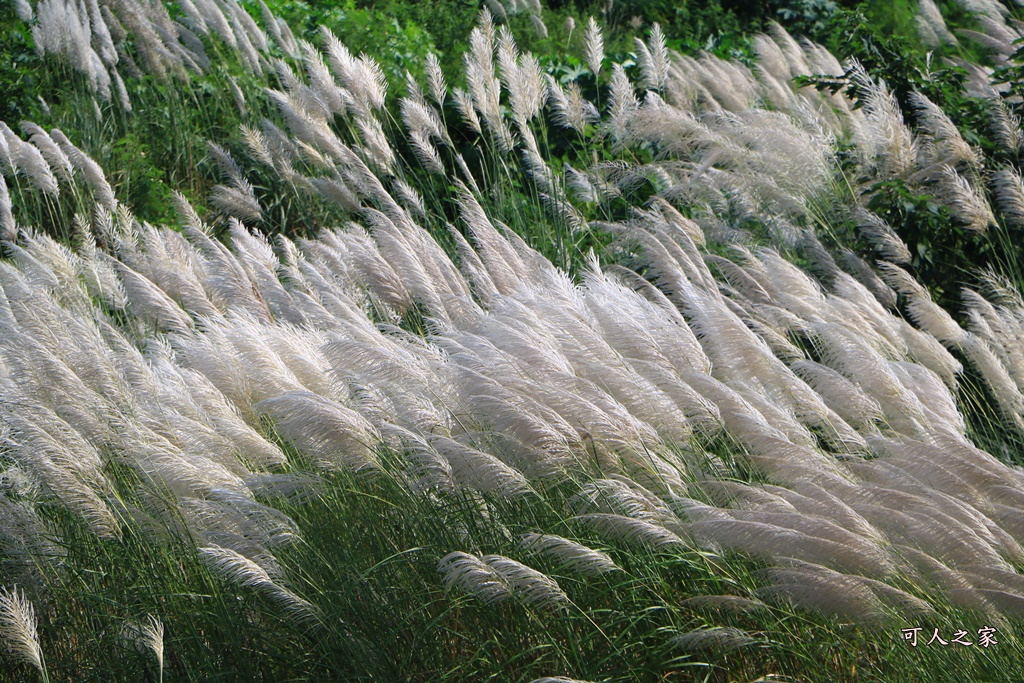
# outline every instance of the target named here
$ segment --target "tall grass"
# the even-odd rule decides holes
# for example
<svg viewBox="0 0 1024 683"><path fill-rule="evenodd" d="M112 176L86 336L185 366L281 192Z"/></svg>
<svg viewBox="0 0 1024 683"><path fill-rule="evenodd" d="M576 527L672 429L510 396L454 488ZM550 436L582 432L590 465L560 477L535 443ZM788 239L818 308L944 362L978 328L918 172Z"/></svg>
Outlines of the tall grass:
<svg viewBox="0 0 1024 683"><path fill-rule="evenodd" d="M940 107L916 95L919 119L908 125L885 84L776 26L755 40L755 68L715 58L671 56L658 26L637 43L639 69L604 62L599 24L588 22L585 58L601 87L601 100L589 103L580 84L549 79L488 11L469 37L465 82L449 92L431 62L429 84L407 83L396 115L387 105L388 84L372 56L354 55L327 29L319 46L298 42L266 9L263 30L232 0L192 0L174 20L158 4L39 4L34 25L74 101L114 98L119 77L131 102L82 141L29 123L2 131L0 217L6 258L0 264L0 579L0 632L12 655L0 678L92 680L281 680L319 678L378 680L1012 680L1023 676L1016 626L1024 604L1020 439L1024 428L1023 303L1014 283L996 272L979 275L959 321L910 272L900 229L868 211L871 189L893 179L932 194L958 223L998 248L1018 217L1016 169L1000 170L990 206L985 158L970 147ZM150 116L155 102L167 103L168 146L180 150L181 192L159 199L153 225L120 196L132 183L88 153ZM796 88L794 77L850 72L859 98ZM63 8L91 26L45 42L48 13ZM185 139L176 116L208 117L209 145ZM220 177L190 185L200 148ZM1018 31L998 15L982 23L999 42ZM963 630L973 645L925 645L935 631L948 641ZM912 647L901 630L918 627L923 641ZM842 240L858 232L859 252ZM1021 133L1007 115L1008 139Z"/></svg>

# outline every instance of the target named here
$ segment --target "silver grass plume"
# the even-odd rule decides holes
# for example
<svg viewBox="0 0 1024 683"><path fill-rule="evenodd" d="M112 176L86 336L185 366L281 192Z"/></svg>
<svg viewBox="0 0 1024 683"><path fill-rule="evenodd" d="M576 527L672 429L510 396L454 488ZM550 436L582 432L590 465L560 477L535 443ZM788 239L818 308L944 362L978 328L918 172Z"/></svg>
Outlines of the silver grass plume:
<svg viewBox="0 0 1024 683"><path fill-rule="evenodd" d="M55 196L59 195L59 188L57 180L50 167L39 150L34 146L22 140L4 123L0 120L0 134L4 137L8 150L10 162L18 172L28 177L29 181L38 189L43 192Z"/></svg>
<svg viewBox="0 0 1024 683"><path fill-rule="evenodd" d="M623 144L628 140L630 122L639 109L639 103L636 98L632 84L629 80L624 68L619 64L614 64L611 78L608 110L609 118L605 129L616 143Z"/></svg>
<svg viewBox="0 0 1024 683"><path fill-rule="evenodd" d="M864 135L858 142L869 165L884 177L907 177L917 156L917 141L905 123L897 101L882 81L874 82L859 62L854 61L850 68L852 80L858 85L863 93L863 109L865 117Z"/></svg>
<svg viewBox="0 0 1024 683"><path fill-rule="evenodd" d="M0 589L0 636L12 653L33 665L42 675L44 682L49 681L44 659L38 636L36 619L33 605L17 587L10 590L6 588Z"/></svg>
<svg viewBox="0 0 1024 683"><path fill-rule="evenodd" d="M229 152L219 145L212 141L208 140L206 145L208 154L223 175L233 181L238 181L244 177L240 168Z"/></svg>
<svg viewBox="0 0 1024 683"><path fill-rule="evenodd" d="M1018 173L1010 167L1005 167L995 172L991 178L996 205L1008 226L1019 229L1024 227L1024 181Z"/></svg>
<svg viewBox="0 0 1024 683"><path fill-rule="evenodd" d="M528 552L545 556L559 563L566 568L582 576L596 576L620 569L605 552L598 551L571 540L555 535L530 533L522 536L520 546Z"/></svg>
<svg viewBox="0 0 1024 683"><path fill-rule="evenodd" d="M12 242L17 239L17 229L12 212L12 204L7 185L5 180L0 173L0 242L8 241Z"/></svg>
<svg viewBox="0 0 1024 683"><path fill-rule="evenodd" d="M497 572L509 587L514 596L529 604L545 607L549 607L568 602L568 597L562 590L555 580L536 570L513 559L498 555L485 555L481 559Z"/></svg>
<svg viewBox="0 0 1024 683"><path fill-rule="evenodd" d="M481 557L462 552L453 552L441 559L438 567L448 588L456 587L488 603L496 603L512 598L517 598L528 604L545 607L567 602L568 598L555 581L542 573L510 558L498 555L485 555Z"/></svg>
<svg viewBox="0 0 1024 683"><path fill-rule="evenodd" d="M1002 148L1018 154L1024 146L1024 137L1021 130L1021 121L1009 108L1001 97L989 97L987 101L989 108L988 116L989 120L988 129L993 140Z"/></svg>
<svg viewBox="0 0 1024 683"><path fill-rule="evenodd" d="M361 114L368 116L372 110L380 110L384 107L387 82L378 64L371 58L362 54L356 59L327 27L321 27L321 36L328 54L330 65L335 74L352 96Z"/></svg>
<svg viewBox="0 0 1024 683"><path fill-rule="evenodd" d="M317 620L317 609L310 603L293 592L277 584L267 571L254 561L231 549L213 545L198 549L203 558L213 571L227 580L241 586L254 588L276 602L287 612L302 620Z"/></svg>
<svg viewBox="0 0 1024 683"><path fill-rule="evenodd" d="M358 471L367 468L376 469L378 464L374 449L380 437L373 425L360 414L340 404L307 391L293 391L274 398L266 399L255 406L257 411L271 416L282 435L321 466L330 468L343 467Z"/></svg>
<svg viewBox="0 0 1024 683"><path fill-rule="evenodd" d="M545 39L548 37L548 29L542 18L539 14L531 13L530 12L529 19L538 37Z"/></svg>
<svg viewBox="0 0 1024 683"><path fill-rule="evenodd" d="M629 545L636 545L656 550L685 545L683 539L675 533L654 522L612 513L591 513L576 517L607 538L623 542Z"/></svg>
<svg viewBox="0 0 1024 683"><path fill-rule="evenodd" d="M680 601L679 606L702 608L722 613L735 613L740 614L758 611L767 609L767 605L761 601L732 595L702 595Z"/></svg>
<svg viewBox="0 0 1024 683"><path fill-rule="evenodd" d="M942 15L941 11L933 0L918 0L918 13L916 20L923 39L932 47L937 47L941 44L956 45L958 41L949 30ZM934 37L934 43L929 43L928 38Z"/></svg>
<svg viewBox="0 0 1024 683"><path fill-rule="evenodd" d="M358 148L364 159L368 163L381 173L385 175L392 175L396 160L395 154L379 120L373 116L359 117L357 124L364 144Z"/></svg>
<svg viewBox="0 0 1024 683"><path fill-rule="evenodd" d="M454 552L442 558L437 569L443 574L444 582L449 589L456 587L476 597L486 603L496 603L510 598L510 592L498 573L479 557L463 552Z"/></svg>
<svg viewBox="0 0 1024 683"><path fill-rule="evenodd" d="M243 124L241 130L243 137L250 152L255 159L272 168L274 167L274 160L271 154L266 138L261 131Z"/></svg>
<svg viewBox="0 0 1024 683"><path fill-rule="evenodd" d="M923 149L931 152L928 164L947 164L954 167L963 166L972 169L980 167L980 160L977 154L963 138L959 130L944 111L924 95L916 91L909 94L909 100L915 112L917 126L927 137L930 144Z"/></svg>
<svg viewBox="0 0 1024 683"><path fill-rule="evenodd" d="M969 181L950 166L942 166L940 184L947 205L951 210L954 216L967 230L977 233L985 233L989 227L997 223L990 207L981 190L973 186Z"/></svg>
<svg viewBox="0 0 1024 683"><path fill-rule="evenodd" d="M895 264L907 264L913 259L908 247L905 243L887 223L876 214L865 209L859 208L854 212L854 218L860 231L878 252L881 257Z"/></svg>
<svg viewBox="0 0 1024 683"><path fill-rule="evenodd" d="M74 168L82 174L90 188L97 203L105 209L111 211L115 209L117 201L100 165L71 143L60 129L53 129L50 136L61 148L67 156Z"/></svg>
<svg viewBox="0 0 1024 683"><path fill-rule="evenodd" d="M71 184L74 169L69 158L65 153L43 129L36 124L28 121L22 121L21 127L25 134L29 136L30 142L38 148L43 157L50 166L65 183Z"/></svg>
<svg viewBox="0 0 1024 683"><path fill-rule="evenodd" d="M262 209L255 195L252 185L244 178L232 179L231 185L217 185L213 187L213 193L209 198L210 206L228 215L244 221L257 222L262 219Z"/></svg>
<svg viewBox="0 0 1024 683"><path fill-rule="evenodd" d="M31 22L34 17L34 13L31 6L27 0L15 0L14 4L16 15L25 23Z"/></svg>
<svg viewBox="0 0 1024 683"><path fill-rule="evenodd" d="M653 23L648 43L646 44L639 38L634 38L634 42L637 49L637 56L643 78L641 86L655 90L663 89L667 81L669 70L669 54L665 37L658 23Z"/></svg>
<svg viewBox="0 0 1024 683"><path fill-rule="evenodd" d="M157 617L150 614L142 623L127 624L124 633L125 637L138 646L148 649L154 654L158 665L158 681L162 682L164 665L164 636L165 630L162 621Z"/></svg>
<svg viewBox="0 0 1024 683"><path fill-rule="evenodd" d="M447 86L443 72L441 68L439 60L436 54L431 53L427 55L425 67L430 95L434 101L439 107L443 107L446 99L447 91Z"/></svg>
<svg viewBox="0 0 1024 683"><path fill-rule="evenodd" d="M454 88L453 95L457 107L464 120L477 135L483 135L482 127L474 106L472 96L466 91L459 88Z"/></svg>
<svg viewBox="0 0 1024 683"><path fill-rule="evenodd" d="M533 118L543 104L545 96L544 80L538 63L535 58L528 54L520 55L511 32L506 25L502 25L498 35L498 63L500 77L508 92L510 105L516 122L522 127Z"/></svg>
<svg viewBox="0 0 1024 683"><path fill-rule="evenodd" d="M123 110L127 113L131 113L133 108L126 88L123 80L119 72L115 68L112 72L115 89L117 92L118 98Z"/></svg>
<svg viewBox="0 0 1024 683"><path fill-rule="evenodd" d="M878 265L883 281L907 299L907 308L911 318L922 330L930 334L947 347L957 343L964 337L965 332L948 313L934 302L927 290L908 273L896 265L880 261Z"/></svg>
<svg viewBox="0 0 1024 683"><path fill-rule="evenodd" d="M708 628L702 628L679 634L673 637L670 642L674 646L687 651L712 651L718 653L723 653L760 642L739 628L718 626Z"/></svg>
<svg viewBox="0 0 1024 683"><path fill-rule="evenodd" d="M555 123L561 127L573 129L582 134L588 122L599 120L600 116L595 106L584 98L578 84L574 80L564 89L551 75L546 75L548 83L548 101L553 107L555 114Z"/></svg>
<svg viewBox="0 0 1024 683"><path fill-rule="evenodd" d="M604 57L604 43L601 30L593 16L590 15L585 33L585 61L593 74L597 79L601 70Z"/></svg>
<svg viewBox="0 0 1024 683"><path fill-rule="evenodd" d="M930 604L882 582L858 576L839 573L818 565L793 561L794 567L781 567L760 571L761 576L770 578L772 584L755 592L759 595L772 596L789 601L797 606L857 621L870 628L876 628L890 622L895 617L909 614L917 616L934 615L934 610Z"/></svg>
<svg viewBox="0 0 1024 683"><path fill-rule="evenodd" d="M501 22L507 21L507 13L503 4L498 0L486 0L487 9L491 15Z"/></svg>

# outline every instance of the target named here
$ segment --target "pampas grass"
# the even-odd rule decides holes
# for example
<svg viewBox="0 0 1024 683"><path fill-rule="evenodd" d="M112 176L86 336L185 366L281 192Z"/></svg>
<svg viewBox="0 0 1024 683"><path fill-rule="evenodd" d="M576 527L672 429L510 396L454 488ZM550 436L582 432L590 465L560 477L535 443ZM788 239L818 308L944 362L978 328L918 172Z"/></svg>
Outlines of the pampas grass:
<svg viewBox="0 0 1024 683"><path fill-rule="evenodd" d="M818 657L822 633L851 635L837 658L859 649L870 666L904 675L915 665L883 663L871 650L898 623L965 619L972 608L1002 627L1021 612L1022 476L1011 460L1024 420L1021 296L994 275L964 294L964 311L946 311L916 277L901 226L884 222L843 180L836 140L854 145L842 161L854 182L898 181L939 193L961 225L982 241L1017 220L1020 180L1009 167L992 175L998 217L981 191L985 163L939 106L916 94L917 128L910 130L888 88L854 65L861 109L843 91L827 96L791 87L793 76L842 69L822 47L796 41L777 25L755 40L757 67L670 55L660 26L636 43L642 99L622 64L606 64L601 30L592 18L584 34L588 77L558 83L485 11L469 39L464 90L448 88L437 57L427 58L425 86L411 78L391 109L381 68L324 28L320 48L299 40L264 5L262 29L233 1L182 2L182 31L160 7L83 3L69 9L109 28L82 37L113 74L127 62L121 44L131 33L144 69L159 78L214 68L216 54L239 69L225 92L246 123L238 140L213 140L207 153L224 177L204 206L176 196L177 225L150 225L121 203L115 178L61 132L30 124L1 130L0 224L6 244L0 277L0 509L11 511L0 532L1 569L35 581L59 634L61 666L76 675L70 651L103 652L75 630L160 613L126 629L174 676L229 670L279 677L507 677L514 661L527 677L554 671L601 681L662 676L674 665L729 653L730 678L763 674L760 657L803 662L820 678L847 676ZM17 590L0 594L5 639L46 677L32 607ZM74 249L42 235L37 224L73 205ZM308 211L309 232L270 237L261 233L298 211ZM554 160L564 140L549 122L573 132L567 159ZM1010 141L1017 125L998 111L996 123ZM998 438L979 447L982 421ZM867 245L842 243L856 229Z"/></svg>
<svg viewBox="0 0 1024 683"><path fill-rule="evenodd" d="M33 605L17 587L9 590L6 586L0 593L0 634L7 648L19 658L26 660L39 671L44 682L48 683L49 679L38 636L36 619Z"/></svg>

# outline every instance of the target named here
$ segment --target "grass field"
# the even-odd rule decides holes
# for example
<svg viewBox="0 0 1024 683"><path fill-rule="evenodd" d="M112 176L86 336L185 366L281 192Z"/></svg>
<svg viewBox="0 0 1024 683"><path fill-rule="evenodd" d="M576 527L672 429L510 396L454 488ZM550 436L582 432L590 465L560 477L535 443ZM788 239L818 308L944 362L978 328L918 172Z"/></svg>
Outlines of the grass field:
<svg viewBox="0 0 1024 683"><path fill-rule="evenodd" d="M744 681L1024 681L1019 624L1024 612L1024 275L1018 10L992 0L957 3L767 3L764 10L630 3L606 11L581 4L451 4L444 18L390 4L249 3L232 0L17 0L0 8L0 83L7 93L0 133L0 611L0 681Z"/></svg>

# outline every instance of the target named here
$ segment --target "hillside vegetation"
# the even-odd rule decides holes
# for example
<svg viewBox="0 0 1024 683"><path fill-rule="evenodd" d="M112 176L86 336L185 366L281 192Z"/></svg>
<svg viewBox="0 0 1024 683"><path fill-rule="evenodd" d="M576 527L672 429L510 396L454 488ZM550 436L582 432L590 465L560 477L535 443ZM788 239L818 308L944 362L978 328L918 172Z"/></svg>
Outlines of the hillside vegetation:
<svg viewBox="0 0 1024 683"><path fill-rule="evenodd" d="M994 0L844 3L823 0L689 3L488 2L388 3L206 0L13 0L0 14L0 444L0 681L297 680L596 682L633 681L1024 681L1024 343L1024 203L1020 9Z"/></svg>

